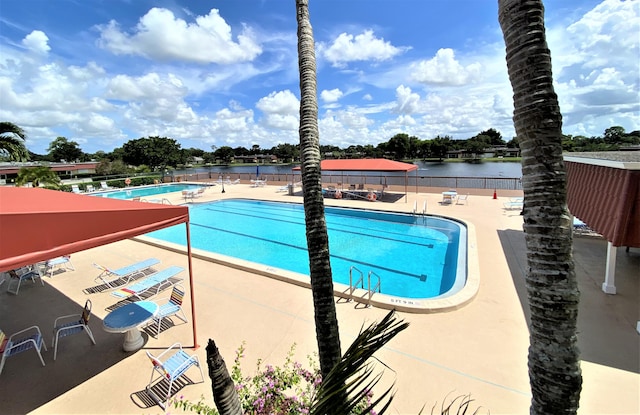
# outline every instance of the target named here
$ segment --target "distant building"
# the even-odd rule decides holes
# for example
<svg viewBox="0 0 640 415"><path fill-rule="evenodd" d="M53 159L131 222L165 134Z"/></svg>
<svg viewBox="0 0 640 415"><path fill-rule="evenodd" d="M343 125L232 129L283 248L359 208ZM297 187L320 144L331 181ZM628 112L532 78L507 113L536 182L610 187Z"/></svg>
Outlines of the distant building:
<svg viewBox="0 0 640 415"><path fill-rule="evenodd" d="M0 185L10 184L15 180L20 169L24 167L28 167L49 166L62 179L69 179L78 176L84 176L96 174L96 168L100 162L92 161L90 162L66 163L30 162L0 162Z"/></svg>

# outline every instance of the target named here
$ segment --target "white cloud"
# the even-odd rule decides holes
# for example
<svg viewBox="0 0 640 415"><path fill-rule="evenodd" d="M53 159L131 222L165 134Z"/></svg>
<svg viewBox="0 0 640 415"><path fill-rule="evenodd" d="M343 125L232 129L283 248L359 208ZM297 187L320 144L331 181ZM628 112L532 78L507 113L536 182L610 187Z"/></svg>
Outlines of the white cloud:
<svg viewBox="0 0 640 415"><path fill-rule="evenodd" d="M456 86L463 85L476 80L479 78L482 67L479 63L473 63L466 66L461 65L455 58L454 50L448 48L437 50L436 56L431 59L413 63L410 68L412 72L411 76L413 80L421 83L430 84Z"/></svg>
<svg viewBox="0 0 640 415"><path fill-rule="evenodd" d="M420 97L418 94L411 91L411 88L400 85L396 90L396 106L393 111L403 114L409 114L417 112L419 110L420 102Z"/></svg>
<svg viewBox="0 0 640 415"><path fill-rule="evenodd" d="M299 101L290 90L271 92L267 97L260 98L255 107L262 111L265 115L262 123L268 128L281 129L290 131L297 130L299 126Z"/></svg>
<svg viewBox="0 0 640 415"><path fill-rule="evenodd" d="M382 61L390 59L408 49L409 48L396 47L384 39L375 37L372 30L365 30L362 34L354 35L342 33L329 45L322 43L318 43L318 49L321 55L325 57L334 66L340 67L349 62L356 61Z"/></svg>
<svg viewBox="0 0 640 415"><path fill-rule="evenodd" d="M289 90L273 92L266 97L261 98L257 103L256 107L265 113L274 113L287 115L297 113L299 110L299 101L295 95Z"/></svg>
<svg viewBox="0 0 640 415"><path fill-rule="evenodd" d="M550 27L547 32L549 47L551 51L556 90L563 115L563 122L569 133L584 134L588 136L601 135L607 127L624 123L629 131L640 128L640 120L637 115L640 111L639 90L639 69L640 43L637 35L640 31L640 9L635 1L605 0L567 26L563 24ZM614 113L620 120L615 122Z"/></svg>
<svg viewBox="0 0 640 415"><path fill-rule="evenodd" d="M336 102L344 95L342 91L338 88L334 88L336 89L328 90L323 90L320 95L321 99L325 102L328 103L332 103Z"/></svg>
<svg viewBox="0 0 640 415"><path fill-rule="evenodd" d="M184 97L188 92L178 77L172 74L168 74L163 76L157 73L149 73L139 77L132 77L125 75L118 75L111 79L108 85L107 93L107 97L119 100L131 100L150 99L154 100L163 97L168 99Z"/></svg>
<svg viewBox="0 0 640 415"><path fill-rule="evenodd" d="M29 50L38 54L45 55L48 53L51 48L48 44L49 39L45 33L38 30L34 30L29 34L22 40L22 44Z"/></svg>
<svg viewBox="0 0 640 415"><path fill-rule="evenodd" d="M250 28L244 27L237 37L238 42L234 41L231 28L220 15L218 10L212 9L207 16L198 16L194 22L189 23L182 19L176 18L170 10L159 8L154 8L141 18L133 34L130 35L120 30L118 23L112 20L108 25L99 27L101 34L99 45L116 54L145 56L150 59L186 61L200 63L232 64L252 60L263 51Z"/></svg>

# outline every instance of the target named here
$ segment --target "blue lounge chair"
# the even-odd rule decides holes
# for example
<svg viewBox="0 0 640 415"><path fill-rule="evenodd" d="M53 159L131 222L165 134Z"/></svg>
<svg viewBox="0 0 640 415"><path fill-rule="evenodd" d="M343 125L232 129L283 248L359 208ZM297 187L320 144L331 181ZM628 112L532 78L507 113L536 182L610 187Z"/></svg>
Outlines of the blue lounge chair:
<svg viewBox="0 0 640 415"><path fill-rule="evenodd" d="M148 351L146 352L148 357L151 361L153 368L149 382L145 389L147 393L162 409L166 410L172 393L173 386L183 375L190 367L195 366L199 369L201 377L201 382L204 382L203 372L197 356L187 354L182 348L181 343L175 343L156 357ZM166 395L160 396L155 392L153 383L157 381L163 385L157 392L164 392L166 389Z"/></svg>
<svg viewBox="0 0 640 415"><path fill-rule="evenodd" d="M125 298L134 297L141 300L155 295L168 286L173 285L172 279L185 269L177 266L173 266L153 274L127 287L119 289L113 292L112 295L121 298Z"/></svg>
<svg viewBox="0 0 640 415"><path fill-rule="evenodd" d="M144 271L159 263L159 260L155 258L151 258L117 269L111 269L95 263L93 265L103 272L95 278L95 282L104 284L110 288L117 288L130 282L137 276Z"/></svg>
<svg viewBox="0 0 640 415"><path fill-rule="evenodd" d="M44 262L45 273L49 275L49 277L53 277L54 271L57 267L61 268L65 270L74 271L75 269L70 259L70 255L62 256L48 260Z"/></svg>

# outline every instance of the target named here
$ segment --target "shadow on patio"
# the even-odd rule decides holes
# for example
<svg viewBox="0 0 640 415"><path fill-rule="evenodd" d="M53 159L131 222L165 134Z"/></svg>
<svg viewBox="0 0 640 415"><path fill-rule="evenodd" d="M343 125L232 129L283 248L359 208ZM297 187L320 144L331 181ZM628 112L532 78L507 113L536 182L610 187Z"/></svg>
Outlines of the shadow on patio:
<svg viewBox="0 0 640 415"><path fill-rule="evenodd" d="M573 250L576 276L581 294L578 319L578 343L582 360L635 373L640 373L640 338L635 328L640 316L638 310L640 299L640 250L632 247L628 253L623 249L618 249L616 271L616 283L618 295L606 295L601 288L605 274L607 242L600 237L586 237L574 236ZM524 275L527 264L524 231L505 230L498 233L528 325L530 318Z"/></svg>
<svg viewBox="0 0 640 415"><path fill-rule="evenodd" d="M92 314L89 324L96 340L96 345L92 344L88 336L82 333L60 339L58 348L57 359L53 361L53 349L51 345L55 317L82 312L83 304L78 304L47 283L43 287L37 279L34 285L30 280L22 283L18 296L7 293L4 283L0 292L0 326L8 336L22 329L35 325L40 327L48 351L41 350L46 366L43 367L34 350L29 350L8 358L0 377L0 404L1 412L7 414L27 413L54 399L130 356L135 352L127 353L122 350L123 335L106 333L102 328L102 320ZM99 393L108 393L104 390Z"/></svg>

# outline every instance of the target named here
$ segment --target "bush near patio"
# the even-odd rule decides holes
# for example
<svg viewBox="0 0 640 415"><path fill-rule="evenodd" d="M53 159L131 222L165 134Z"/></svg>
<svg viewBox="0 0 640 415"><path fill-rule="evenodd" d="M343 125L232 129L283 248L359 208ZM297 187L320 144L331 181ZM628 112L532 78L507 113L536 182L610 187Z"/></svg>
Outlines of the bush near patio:
<svg viewBox="0 0 640 415"><path fill-rule="evenodd" d="M317 356L308 356L308 369L294 359L296 344L292 345L282 366L263 365L261 360L257 361L255 374L251 376L243 375L241 364L245 349L245 342L236 350L236 355L231 372L231 377L235 384L242 406L244 413L255 415L277 414L282 415L295 415L309 413L315 391L321 382L321 376ZM204 396L196 404L181 397L177 399L172 399L173 407L188 411L193 411L198 414L217 415L218 411L204 403ZM356 407L352 414L358 415L371 404L372 392ZM376 412L367 412L374 415Z"/></svg>

